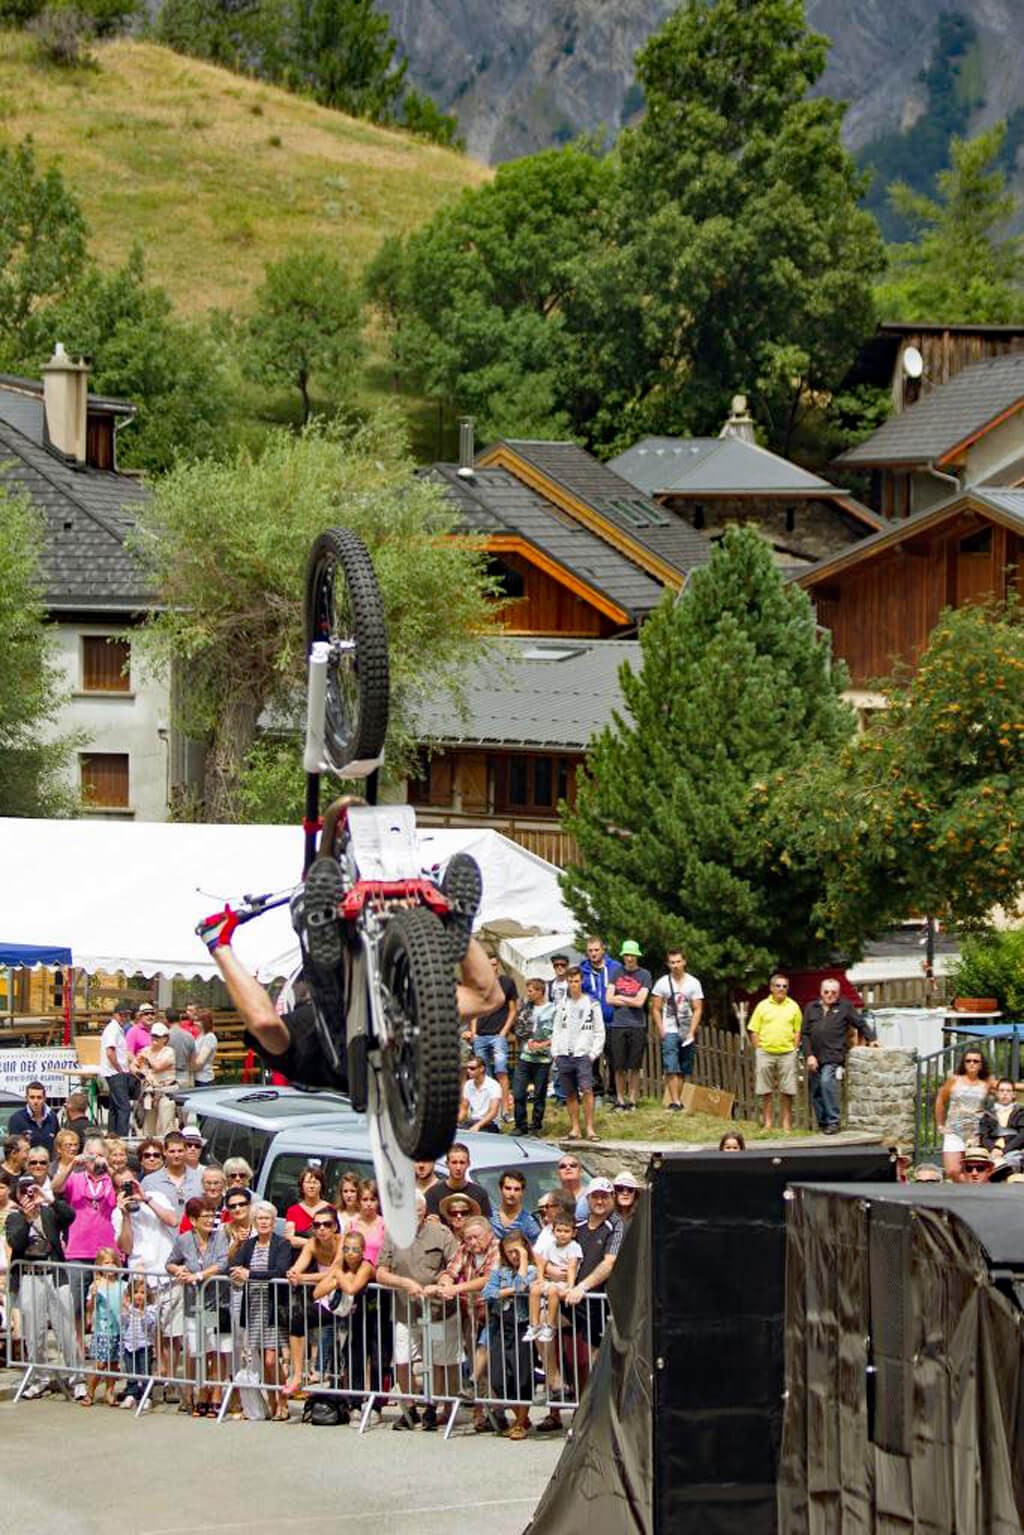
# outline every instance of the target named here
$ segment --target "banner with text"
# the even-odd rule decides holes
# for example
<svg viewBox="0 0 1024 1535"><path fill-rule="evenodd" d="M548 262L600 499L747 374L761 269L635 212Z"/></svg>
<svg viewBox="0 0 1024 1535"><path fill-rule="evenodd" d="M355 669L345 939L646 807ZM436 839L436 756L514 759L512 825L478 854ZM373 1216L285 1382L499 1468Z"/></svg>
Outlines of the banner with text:
<svg viewBox="0 0 1024 1535"><path fill-rule="evenodd" d="M66 1073L75 1069L79 1064L77 1051L74 1047L0 1048L0 1090L21 1094L30 1082L38 1081L43 1084L50 1098L67 1098L71 1083Z"/></svg>

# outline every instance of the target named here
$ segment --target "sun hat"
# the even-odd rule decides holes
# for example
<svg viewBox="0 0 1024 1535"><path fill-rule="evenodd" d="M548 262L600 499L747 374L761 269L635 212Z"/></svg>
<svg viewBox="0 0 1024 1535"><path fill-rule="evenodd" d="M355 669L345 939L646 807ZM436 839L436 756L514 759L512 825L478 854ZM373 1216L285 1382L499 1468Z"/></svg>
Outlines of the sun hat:
<svg viewBox="0 0 1024 1535"><path fill-rule="evenodd" d="M638 1191L641 1187L640 1183L632 1173L627 1170L619 1173L612 1180L614 1189L626 1188Z"/></svg>
<svg viewBox="0 0 1024 1535"><path fill-rule="evenodd" d="M136 1008L136 1015L152 1013L155 1012L154 1005L148 1002L143 1002Z"/></svg>
<svg viewBox="0 0 1024 1535"><path fill-rule="evenodd" d="M439 1210L442 1217L446 1217L455 1209L464 1209L471 1215L481 1215L481 1206L476 1199L464 1193L458 1192L448 1195L439 1201Z"/></svg>
<svg viewBox="0 0 1024 1535"><path fill-rule="evenodd" d="M169 1029L165 1022L157 1021L152 1025L151 1034L155 1037L169 1036Z"/></svg>
<svg viewBox="0 0 1024 1535"><path fill-rule="evenodd" d="M634 940L630 939L623 942L619 953L623 956L629 955L640 958L642 954L641 946Z"/></svg>

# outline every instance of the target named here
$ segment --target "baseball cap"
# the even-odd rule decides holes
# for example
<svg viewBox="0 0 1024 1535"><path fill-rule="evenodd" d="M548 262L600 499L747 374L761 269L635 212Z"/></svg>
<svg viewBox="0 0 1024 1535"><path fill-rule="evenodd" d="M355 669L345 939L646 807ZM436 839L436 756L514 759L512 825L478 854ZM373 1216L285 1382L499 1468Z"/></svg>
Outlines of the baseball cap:
<svg viewBox="0 0 1024 1535"><path fill-rule="evenodd" d="M596 1193L602 1193L610 1195L614 1194L614 1187L610 1179L599 1177L591 1180L587 1188L586 1193L588 1197Z"/></svg>
<svg viewBox="0 0 1024 1535"><path fill-rule="evenodd" d="M619 953L623 956L629 955L640 958L642 954L641 946L634 940L630 939L623 942Z"/></svg>
<svg viewBox="0 0 1024 1535"><path fill-rule="evenodd" d="M169 1029L165 1022L156 1021L152 1026L151 1032L154 1037L161 1036L169 1036Z"/></svg>
<svg viewBox="0 0 1024 1535"><path fill-rule="evenodd" d="M137 1007L136 1011L137 1015L153 1013L155 1009L151 1003L143 1002Z"/></svg>
<svg viewBox="0 0 1024 1535"><path fill-rule="evenodd" d="M641 1186L639 1182L634 1175L627 1170L616 1174L612 1181L614 1189L625 1188L635 1190L639 1190Z"/></svg>

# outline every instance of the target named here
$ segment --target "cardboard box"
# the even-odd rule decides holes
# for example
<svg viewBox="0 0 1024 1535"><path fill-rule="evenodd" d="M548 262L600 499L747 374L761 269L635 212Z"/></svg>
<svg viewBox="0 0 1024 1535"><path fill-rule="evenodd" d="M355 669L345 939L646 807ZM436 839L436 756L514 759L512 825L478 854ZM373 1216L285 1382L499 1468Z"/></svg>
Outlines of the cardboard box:
<svg viewBox="0 0 1024 1535"><path fill-rule="evenodd" d="M699 1113L729 1119L733 1116L734 1095L716 1088L710 1088L687 1082L682 1089L682 1107L688 1112Z"/></svg>

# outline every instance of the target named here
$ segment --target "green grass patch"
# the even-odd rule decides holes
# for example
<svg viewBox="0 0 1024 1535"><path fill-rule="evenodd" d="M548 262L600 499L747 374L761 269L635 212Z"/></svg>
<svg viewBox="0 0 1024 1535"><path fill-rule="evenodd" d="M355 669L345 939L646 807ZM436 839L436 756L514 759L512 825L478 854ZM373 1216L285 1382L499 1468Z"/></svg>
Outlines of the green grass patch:
<svg viewBox="0 0 1024 1535"><path fill-rule="evenodd" d="M739 1130L747 1141L780 1139L781 1133L777 1128L767 1132L757 1124L742 1120L727 1120L711 1115L671 1112L651 1100L639 1102L636 1111L623 1113L604 1108L599 1109L595 1117L595 1128L600 1138L612 1141L635 1141L659 1143L667 1146L676 1143L696 1143L717 1145L722 1136L730 1130ZM568 1132L569 1124L567 1112L550 1103L545 1115L544 1139L562 1140ZM793 1130L793 1139L805 1138L810 1130Z"/></svg>

